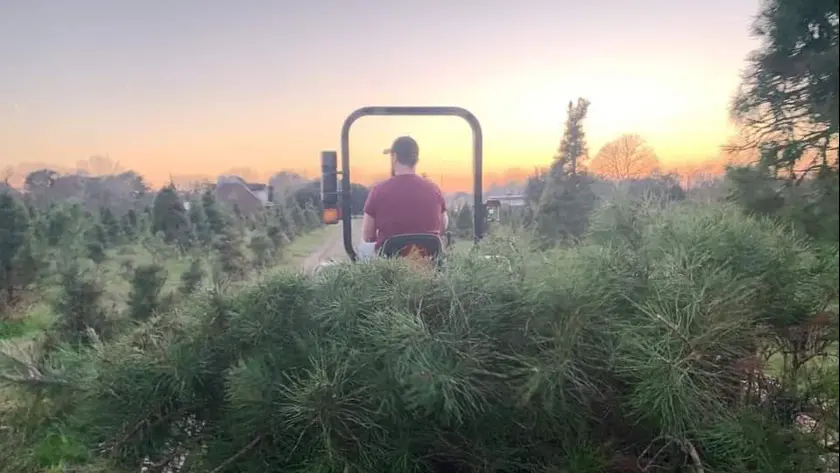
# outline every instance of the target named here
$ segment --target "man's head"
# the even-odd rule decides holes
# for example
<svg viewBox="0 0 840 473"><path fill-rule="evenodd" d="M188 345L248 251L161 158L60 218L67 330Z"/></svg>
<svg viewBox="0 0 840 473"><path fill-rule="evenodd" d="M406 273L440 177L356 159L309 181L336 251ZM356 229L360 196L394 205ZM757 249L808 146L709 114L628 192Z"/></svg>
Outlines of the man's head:
<svg viewBox="0 0 840 473"><path fill-rule="evenodd" d="M398 167L413 169L417 164L419 157L419 148L417 142L412 138L408 136L401 136L396 139L390 148L385 151L391 158L392 170Z"/></svg>

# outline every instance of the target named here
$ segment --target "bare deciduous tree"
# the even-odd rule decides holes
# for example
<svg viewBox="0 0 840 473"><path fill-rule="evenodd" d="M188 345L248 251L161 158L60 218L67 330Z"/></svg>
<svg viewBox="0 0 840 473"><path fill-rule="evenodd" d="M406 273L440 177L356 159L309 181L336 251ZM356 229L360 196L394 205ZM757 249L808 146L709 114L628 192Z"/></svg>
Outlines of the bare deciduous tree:
<svg viewBox="0 0 840 473"><path fill-rule="evenodd" d="M594 173L607 178L617 180L633 179L649 176L657 172L660 166L659 160L653 150L642 137L634 133L627 133L605 144L591 161L589 167Z"/></svg>

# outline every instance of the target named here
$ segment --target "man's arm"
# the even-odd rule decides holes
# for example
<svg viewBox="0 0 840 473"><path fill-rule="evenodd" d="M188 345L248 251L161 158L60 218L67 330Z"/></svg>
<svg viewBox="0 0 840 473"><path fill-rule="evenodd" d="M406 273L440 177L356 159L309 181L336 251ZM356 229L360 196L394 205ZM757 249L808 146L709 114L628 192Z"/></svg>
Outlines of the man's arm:
<svg viewBox="0 0 840 473"><path fill-rule="evenodd" d="M446 202L439 187L437 189L438 197L441 208L440 225L440 236L444 236L448 228L449 222L449 218L448 218Z"/></svg>
<svg viewBox="0 0 840 473"><path fill-rule="evenodd" d="M375 221L374 217L367 213L365 213L363 217L362 224L363 229L362 236L364 242L376 242L376 232Z"/></svg>
<svg viewBox="0 0 840 473"><path fill-rule="evenodd" d="M378 193L376 192L377 188L375 186L369 193L364 206L364 213L362 223L363 230L362 233L363 242L375 242L377 238L375 217L378 199L377 197Z"/></svg>

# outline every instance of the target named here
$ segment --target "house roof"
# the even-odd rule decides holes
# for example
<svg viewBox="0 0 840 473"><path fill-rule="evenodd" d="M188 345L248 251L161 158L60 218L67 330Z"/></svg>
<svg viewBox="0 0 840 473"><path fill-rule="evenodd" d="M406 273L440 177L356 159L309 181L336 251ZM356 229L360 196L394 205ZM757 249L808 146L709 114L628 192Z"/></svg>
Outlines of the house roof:
<svg viewBox="0 0 840 473"><path fill-rule="evenodd" d="M232 183L238 183L245 184L245 181L241 177L233 175L220 175L217 179L217 184Z"/></svg>

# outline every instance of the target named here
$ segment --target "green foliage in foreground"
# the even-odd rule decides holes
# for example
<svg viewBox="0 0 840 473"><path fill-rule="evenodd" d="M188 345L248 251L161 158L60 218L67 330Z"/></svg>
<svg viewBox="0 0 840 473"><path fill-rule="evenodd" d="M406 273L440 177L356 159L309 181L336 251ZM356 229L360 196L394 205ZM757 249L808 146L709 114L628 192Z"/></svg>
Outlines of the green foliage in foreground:
<svg viewBox="0 0 840 473"><path fill-rule="evenodd" d="M111 471L165 471L186 459L179 472L475 472L520 473L635 471L686 472L751 473L820 472L838 415L836 360L824 356L836 344L838 249L818 250L768 222L746 217L732 208L678 204L671 208L616 202L593 217L589 235L581 245L544 254L527 254L509 241L490 241L466 257L452 257L443 273L424 273L396 261L334 266L313 277L283 273L231 297L219 292L197 294L186 308L154 317L113 341L26 360L20 355L7 371L18 408L6 410L0 431L0 447L8 456L0 471ZM774 380L758 369L770 358L781 361ZM805 415L817 424L809 431L800 426Z"/></svg>

